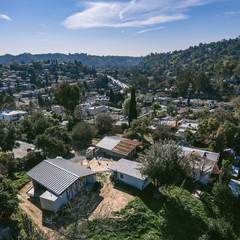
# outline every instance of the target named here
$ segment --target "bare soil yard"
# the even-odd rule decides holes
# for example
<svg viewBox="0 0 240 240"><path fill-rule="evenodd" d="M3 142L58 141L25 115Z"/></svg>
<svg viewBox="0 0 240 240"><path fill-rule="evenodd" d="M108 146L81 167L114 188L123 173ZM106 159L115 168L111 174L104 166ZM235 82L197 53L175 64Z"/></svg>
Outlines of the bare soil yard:
<svg viewBox="0 0 240 240"><path fill-rule="evenodd" d="M43 212L40 208L40 203L29 198L29 197L26 193L27 190L32 186L32 182L28 182L20 191L19 190L18 197L20 201L19 205L20 207L28 216L33 222L39 230L43 231L45 235L46 235L48 239L52 240L57 239L54 237L53 230L50 229L44 226L43 226L42 222L43 216Z"/></svg>
<svg viewBox="0 0 240 240"><path fill-rule="evenodd" d="M117 161L109 160L96 160L94 157L92 160L88 161L89 160L84 160L78 163L80 165L87 168L88 167L90 167L91 170L98 172L106 171L110 170L107 168L109 167Z"/></svg>
<svg viewBox="0 0 240 240"><path fill-rule="evenodd" d="M114 218L114 217L111 212L118 211L119 211L127 205L129 201L133 200L134 196L129 192L128 192L124 189L118 188L114 188L114 187L109 178L109 172L108 176L104 182L104 184L99 194L103 199L96 209L95 210L90 217L90 219L99 218L97 217L108 218Z"/></svg>

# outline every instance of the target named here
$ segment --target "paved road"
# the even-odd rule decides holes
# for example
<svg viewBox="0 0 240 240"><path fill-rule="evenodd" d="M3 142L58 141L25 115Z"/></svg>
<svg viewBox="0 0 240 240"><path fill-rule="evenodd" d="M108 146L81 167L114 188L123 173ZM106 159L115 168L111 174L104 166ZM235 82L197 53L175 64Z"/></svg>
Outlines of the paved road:
<svg viewBox="0 0 240 240"><path fill-rule="evenodd" d="M19 145L19 147L13 149L14 157L17 158L23 158L26 154L27 156L27 149L30 148L34 148L36 147L32 144L25 142L21 141L17 141L17 142Z"/></svg>
<svg viewBox="0 0 240 240"><path fill-rule="evenodd" d="M113 82L117 84L124 89L126 88L130 88L129 87L128 85L123 83L118 80L114 79L112 76L108 75L107 77L111 79Z"/></svg>

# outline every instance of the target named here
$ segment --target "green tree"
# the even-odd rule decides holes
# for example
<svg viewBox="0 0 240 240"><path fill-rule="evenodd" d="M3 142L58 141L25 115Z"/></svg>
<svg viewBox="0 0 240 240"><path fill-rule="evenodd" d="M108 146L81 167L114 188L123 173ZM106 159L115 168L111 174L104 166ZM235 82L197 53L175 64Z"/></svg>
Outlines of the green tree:
<svg viewBox="0 0 240 240"><path fill-rule="evenodd" d="M30 117L20 120L20 128L21 132L26 134L27 140L30 141L34 140L38 135L43 133L46 129L55 125L58 125L59 121L58 119L54 119L51 117L47 117L42 113L36 112L38 113L35 113Z"/></svg>
<svg viewBox="0 0 240 240"><path fill-rule="evenodd" d="M184 138L185 138L187 142L189 142L193 140L194 140L194 135L191 130L192 129L188 128L184 131Z"/></svg>
<svg viewBox="0 0 240 240"><path fill-rule="evenodd" d="M219 181L224 184L228 184L232 177L231 175L232 169L232 165L230 161L228 160L224 161L224 162L221 169L222 171L219 177Z"/></svg>
<svg viewBox="0 0 240 240"><path fill-rule="evenodd" d="M111 87L109 95L109 102L114 103L114 93Z"/></svg>
<svg viewBox="0 0 240 240"><path fill-rule="evenodd" d="M172 116L174 115L174 105L173 104L169 104L167 107L167 113Z"/></svg>
<svg viewBox="0 0 240 240"><path fill-rule="evenodd" d="M153 131L152 135L154 142L156 142L160 140L170 139L174 140L175 139L175 135L170 131L170 127L165 125L159 124L158 124L156 129Z"/></svg>
<svg viewBox="0 0 240 240"><path fill-rule="evenodd" d="M21 228L19 239L26 240L47 240L47 239L44 235L44 233L36 228L33 224L33 223L29 217L25 214L21 214L20 217L20 230Z"/></svg>
<svg viewBox="0 0 240 240"><path fill-rule="evenodd" d="M24 156L21 160L21 168L25 170L29 170L34 167L38 164L43 160L44 160L44 159L43 155L39 152L31 151L29 151L26 156Z"/></svg>
<svg viewBox="0 0 240 240"><path fill-rule="evenodd" d="M187 70L180 72L177 77L176 83L176 89L178 93L179 96L186 97L189 95L188 89L189 89L190 84L193 84L194 74L194 72L190 70ZM195 87L193 86L192 86L193 88ZM190 90L193 91L193 90L194 89ZM190 94L191 96L191 93Z"/></svg>
<svg viewBox="0 0 240 240"><path fill-rule="evenodd" d="M67 82L62 82L61 85L60 83L54 93L56 102L60 105L64 107L68 116L69 112L71 114L73 114L75 108L79 101L80 93L79 89L77 85L71 85Z"/></svg>
<svg viewBox="0 0 240 240"><path fill-rule="evenodd" d="M7 178L0 174L0 222L6 222L17 209L18 207L18 203L17 192L12 183L11 180L7 179Z"/></svg>
<svg viewBox="0 0 240 240"><path fill-rule="evenodd" d="M237 116L240 117L240 96L239 96L235 98L231 101L231 102L237 110L236 113Z"/></svg>
<svg viewBox="0 0 240 240"><path fill-rule="evenodd" d="M212 188L213 198L216 208L216 213L218 217L224 217L226 220L227 218L229 222L232 222L234 217L234 204L235 200L231 190L227 183L224 183L219 181L215 183L213 189Z"/></svg>
<svg viewBox="0 0 240 240"><path fill-rule="evenodd" d="M0 120L0 148L1 150L6 152L7 151L12 151L12 150L16 143L16 140L18 133L14 124L12 121L8 121Z"/></svg>
<svg viewBox="0 0 240 240"><path fill-rule="evenodd" d="M96 129L98 130L98 134L102 135L103 134L111 132L113 127L113 121L112 117L107 114L103 113L99 114L98 114L96 118Z"/></svg>
<svg viewBox="0 0 240 240"><path fill-rule="evenodd" d="M209 78L207 76L203 70L200 70L196 75L195 79L195 83L197 96L198 98L202 92L203 93L208 97L209 93L211 93L212 89Z"/></svg>
<svg viewBox="0 0 240 240"><path fill-rule="evenodd" d="M137 119L137 113L136 102L135 93L136 89L133 87L132 86L131 93L130 105L129 110L129 117L128 115L129 127L133 119Z"/></svg>
<svg viewBox="0 0 240 240"><path fill-rule="evenodd" d="M139 119L134 119L132 122L130 127L128 131L132 134L134 135L138 135L139 138L143 139L144 135L149 135L150 131L149 127L150 123L150 119L146 117L145 118Z"/></svg>
<svg viewBox="0 0 240 240"><path fill-rule="evenodd" d="M217 218L211 219L208 226L210 239L223 240L232 240L236 239L236 236L234 235L233 228L232 224L229 221L222 217L223 218Z"/></svg>
<svg viewBox="0 0 240 240"><path fill-rule="evenodd" d="M6 95L0 94L0 111L7 110L12 109L10 110L16 109L16 106L15 101L13 96Z"/></svg>
<svg viewBox="0 0 240 240"><path fill-rule="evenodd" d="M0 174L4 175L9 174L10 176L16 167L18 163L15 159L13 153L10 153L0 152Z"/></svg>
<svg viewBox="0 0 240 240"><path fill-rule="evenodd" d="M129 116L130 104L130 98L127 99L126 98L123 104L122 111L122 112L125 117L128 117Z"/></svg>
<svg viewBox="0 0 240 240"><path fill-rule="evenodd" d="M225 135L226 139L226 145L229 147L234 147L236 143L237 138L234 136L237 136L237 134L240 134L240 128L234 124L230 122L228 121L229 120L225 121L222 127L224 135Z"/></svg>
<svg viewBox="0 0 240 240"><path fill-rule="evenodd" d="M54 158L58 156L66 156L68 153L70 149L69 145L71 140L66 129L62 128L58 126L52 126L54 127L47 128L44 132L43 134L38 135L35 141L35 145L40 149L42 149L44 153L47 157Z"/></svg>
<svg viewBox="0 0 240 240"><path fill-rule="evenodd" d="M88 122L82 121L81 121L74 126L72 132L72 144L76 149L80 149L80 150L84 149L90 145L92 141L92 138L96 135L96 131L94 127L89 124Z"/></svg>
<svg viewBox="0 0 240 240"><path fill-rule="evenodd" d="M143 165L141 171L143 175L147 175L149 178L153 179L157 187L161 184L172 184L180 178L182 178L189 174L190 169L189 165L189 161L182 155L182 150L176 142L172 140L163 140L165 141L160 141L153 144L145 153L145 158L141 162Z"/></svg>

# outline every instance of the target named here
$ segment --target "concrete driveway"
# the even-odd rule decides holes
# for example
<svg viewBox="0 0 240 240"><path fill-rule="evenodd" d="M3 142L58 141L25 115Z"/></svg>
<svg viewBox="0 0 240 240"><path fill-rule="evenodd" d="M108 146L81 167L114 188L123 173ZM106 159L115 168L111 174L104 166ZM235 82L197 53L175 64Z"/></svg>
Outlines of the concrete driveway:
<svg viewBox="0 0 240 240"><path fill-rule="evenodd" d="M20 146L16 148L14 148L12 152L14 153L14 157L20 159L27 155L27 149L30 148L35 148L34 144L29 143L21 141L16 141Z"/></svg>

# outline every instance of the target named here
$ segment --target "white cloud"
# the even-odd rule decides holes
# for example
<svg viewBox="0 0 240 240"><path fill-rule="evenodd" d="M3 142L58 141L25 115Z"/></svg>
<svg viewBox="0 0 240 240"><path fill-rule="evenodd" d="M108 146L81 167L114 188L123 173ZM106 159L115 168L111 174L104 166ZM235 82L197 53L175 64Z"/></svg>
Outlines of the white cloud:
<svg viewBox="0 0 240 240"><path fill-rule="evenodd" d="M226 15L240 15L240 11L231 11L229 12L225 12Z"/></svg>
<svg viewBox="0 0 240 240"><path fill-rule="evenodd" d="M206 4L213 0L129 0L128 2L121 0L122 1L110 2L105 0L105 2L101 1L102 2L89 2L85 3L85 10L82 11L70 16L64 20L63 24L66 28L73 29L82 29L100 27L113 27L117 28L124 27L139 27L148 26L186 19L188 16L184 14L190 7L198 6Z"/></svg>
<svg viewBox="0 0 240 240"><path fill-rule="evenodd" d="M4 14L0 14L0 19L3 19L8 21L12 21L12 19L8 16Z"/></svg>
<svg viewBox="0 0 240 240"><path fill-rule="evenodd" d="M38 24L42 27L46 27L46 25L44 24Z"/></svg>
<svg viewBox="0 0 240 240"><path fill-rule="evenodd" d="M146 32L153 31L165 28L163 27L160 27L156 28L146 29L136 32L139 34L145 33Z"/></svg>

